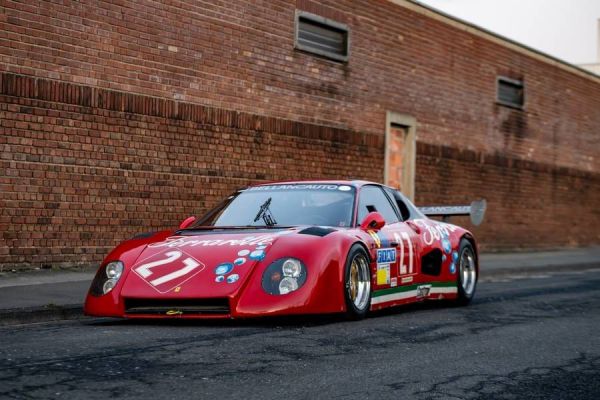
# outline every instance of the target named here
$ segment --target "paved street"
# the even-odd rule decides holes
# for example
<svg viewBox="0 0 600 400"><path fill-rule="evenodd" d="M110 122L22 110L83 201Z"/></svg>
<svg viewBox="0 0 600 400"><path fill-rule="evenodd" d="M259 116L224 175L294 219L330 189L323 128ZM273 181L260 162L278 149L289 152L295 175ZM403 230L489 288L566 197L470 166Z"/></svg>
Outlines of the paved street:
<svg viewBox="0 0 600 400"><path fill-rule="evenodd" d="M248 322L147 323L94 319L14 326L0 328L0 398L77 398L96 399L119 398L230 398L249 399L280 398L509 399L598 399L600 394L600 270L575 273L537 276L511 280L504 275L500 281L490 278L481 281L475 303L465 309L432 304L401 308L355 323L332 318L299 320Z"/></svg>

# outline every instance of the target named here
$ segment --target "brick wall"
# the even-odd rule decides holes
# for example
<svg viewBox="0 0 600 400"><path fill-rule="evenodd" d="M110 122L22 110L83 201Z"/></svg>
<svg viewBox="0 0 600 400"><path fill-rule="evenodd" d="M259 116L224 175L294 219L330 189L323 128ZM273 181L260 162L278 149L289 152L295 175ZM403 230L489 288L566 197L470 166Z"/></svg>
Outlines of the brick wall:
<svg viewBox="0 0 600 400"><path fill-rule="evenodd" d="M416 203L421 204L469 204L473 199L485 198L489 206L483 225L473 227L467 217L455 217L451 221L474 231L484 250L510 250L528 248L552 248L570 246L596 245L600 243L600 209L600 174L524 160L499 154L495 155L443 146L420 143L417 150L417 189Z"/></svg>
<svg viewBox="0 0 600 400"><path fill-rule="evenodd" d="M0 187L2 191L0 267L78 266L97 263L119 242L143 231L174 228L190 213L200 215L235 189L256 181L294 179L356 177L381 181L380 161L383 156L383 140L380 136L178 102L35 78L0 74L0 144L2 151L0 162Z"/></svg>
<svg viewBox="0 0 600 400"><path fill-rule="evenodd" d="M600 243L600 217L596 209L600 146L600 81L530 56L392 1L232 1L228 2L168 1L4 1L0 10L1 132L2 237L0 245L0 265L14 266L97 262L111 244L140 230L171 226L194 210L202 211L220 196L241 184L269 179L292 178L351 177L381 180L383 173L383 137L387 110L414 116L417 121L417 200L425 202L463 201L480 195L489 198L490 213L486 224L476 230L485 248L540 247ZM341 64L294 50L294 13L299 8L348 24L352 35L351 61ZM495 104L495 84L498 74L525 81L526 105L522 112ZM584 223L568 225L568 234L548 234L567 215Z"/></svg>

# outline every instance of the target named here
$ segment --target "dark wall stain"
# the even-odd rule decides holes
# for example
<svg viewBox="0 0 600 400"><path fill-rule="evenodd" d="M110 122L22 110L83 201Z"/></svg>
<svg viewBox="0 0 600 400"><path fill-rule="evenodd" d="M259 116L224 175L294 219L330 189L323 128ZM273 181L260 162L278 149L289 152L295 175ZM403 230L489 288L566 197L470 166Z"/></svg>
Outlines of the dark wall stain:
<svg viewBox="0 0 600 400"><path fill-rule="evenodd" d="M528 135L528 129L527 116L524 111L518 110L510 110L505 116L501 122L500 127L501 132L509 135L513 135L517 138L521 139Z"/></svg>

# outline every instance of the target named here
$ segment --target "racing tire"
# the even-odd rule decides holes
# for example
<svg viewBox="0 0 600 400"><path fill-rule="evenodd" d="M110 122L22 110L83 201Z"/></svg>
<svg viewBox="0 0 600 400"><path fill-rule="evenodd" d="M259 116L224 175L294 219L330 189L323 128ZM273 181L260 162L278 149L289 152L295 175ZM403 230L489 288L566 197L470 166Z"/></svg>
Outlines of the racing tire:
<svg viewBox="0 0 600 400"><path fill-rule="evenodd" d="M370 309L371 299L371 283L370 262L368 254L360 244L356 244L351 247L346 261L344 275L344 284L343 288L347 311L346 315L350 319L356 320L364 318Z"/></svg>
<svg viewBox="0 0 600 400"><path fill-rule="evenodd" d="M465 306L469 304L475 295L478 277L478 273L477 258L473 246L466 238L461 239L458 255L457 266L458 275L457 278L457 286L458 290L457 295L456 304L460 306Z"/></svg>

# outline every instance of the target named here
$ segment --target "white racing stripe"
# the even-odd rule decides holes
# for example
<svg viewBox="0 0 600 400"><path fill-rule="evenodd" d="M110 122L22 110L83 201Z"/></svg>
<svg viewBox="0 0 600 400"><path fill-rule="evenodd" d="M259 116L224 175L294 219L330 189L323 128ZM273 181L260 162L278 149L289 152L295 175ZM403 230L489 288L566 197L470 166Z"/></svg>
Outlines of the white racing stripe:
<svg viewBox="0 0 600 400"><path fill-rule="evenodd" d="M417 290L412 290L410 291L402 292L390 294L372 298L371 303L372 305L377 304L403 299L411 298L412 297L416 297L417 293Z"/></svg>
<svg viewBox="0 0 600 400"><path fill-rule="evenodd" d="M417 296L417 289L413 290L385 295L372 298L371 303L373 305L404 299L412 298ZM431 287L429 291L429 295L436 294L440 294L457 293L457 287Z"/></svg>
<svg viewBox="0 0 600 400"><path fill-rule="evenodd" d="M457 293L457 287L434 287L430 289L430 294L450 293Z"/></svg>

